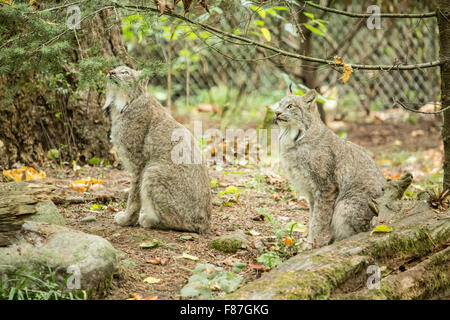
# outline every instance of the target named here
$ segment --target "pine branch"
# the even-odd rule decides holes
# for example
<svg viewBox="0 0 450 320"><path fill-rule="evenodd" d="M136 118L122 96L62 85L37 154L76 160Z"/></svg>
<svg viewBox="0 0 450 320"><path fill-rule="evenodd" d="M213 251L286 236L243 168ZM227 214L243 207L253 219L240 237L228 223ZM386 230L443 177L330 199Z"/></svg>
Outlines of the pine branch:
<svg viewBox="0 0 450 320"><path fill-rule="evenodd" d="M382 13L378 14L366 13L354 13L335 9L319 5L309 1L297 1L318 9L329 12L355 18L367 18L375 16L377 17L396 18L423 18L436 17L436 12L420 13L414 14L392 13Z"/></svg>

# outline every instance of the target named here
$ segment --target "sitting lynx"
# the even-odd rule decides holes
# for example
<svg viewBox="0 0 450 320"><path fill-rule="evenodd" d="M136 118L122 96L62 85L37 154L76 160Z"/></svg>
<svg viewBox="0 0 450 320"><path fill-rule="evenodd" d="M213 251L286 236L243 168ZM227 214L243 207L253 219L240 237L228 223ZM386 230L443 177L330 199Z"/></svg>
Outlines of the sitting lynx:
<svg viewBox="0 0 450 320"><path fill-rule="evenodd" d="M119 213L115 216L115 222L122 226L139 224L144 227L197 232L201 233L207 231L210 226L211 200L210 182L206 166L202 163L200 150L188 130L172 118L165 108L148 94L146 86L139 82L140 72L124 66L120 66L109 72L108 76L111 80L107 87L106 101L103 109L109 111L112 120L111 139L126 170L130 172L132 176L126 211ZM194 147L194 153L200 160L195 164L173 162L172 158L173 148L179 143L172 138L174 132L182 133L188 139L187 143ZM139 214L142 207L143 212Z"/></svg>
<svg viewBox="0 0 450 320"><path fill-rule="evenodd" d="M311 89L307 94L300 96L291 94L281 100L275 112L275 121L280 127L281 165L296 192L307 197L310 204L310 214L308 240L313 247L326 245L360 232L368 231L371 220L375 215L369 207L368 202L372 199L382 195L382 190L385 180L372 158L359 146L343 139L334 134L321 120L316 104L317 93Z"/></svg>

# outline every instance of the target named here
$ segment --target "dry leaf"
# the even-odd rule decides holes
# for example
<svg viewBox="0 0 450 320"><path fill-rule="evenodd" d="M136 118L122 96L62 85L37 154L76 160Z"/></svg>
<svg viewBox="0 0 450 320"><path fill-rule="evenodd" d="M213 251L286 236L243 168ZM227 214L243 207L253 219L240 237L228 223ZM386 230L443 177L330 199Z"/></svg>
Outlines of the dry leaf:
<svg viewBox="0 0 450 320"><path fill-rule="evenodd" d="M184 252L182 256L183 258L194 261L198 261L199 259L198 257L191 255L187 254L189 253Z"/></svg>
<svg viewBox="0 0 450 320"><path fill-rule="evenodd" d="M154 265L166 265L168 261L168 258L157 258L153 259L146 259L146 262L151 264Z"/></svg>
<svg viewBox="0 0 450 320"><path fill-rule="evenodd" d="M43 171L37 172L34 168L23 166L19 169L5 170L3 170L3 175L10 180L18 181L22 181L27 180L27 181L34 180L45 179L47 174Z"/></svg>
<svg viewBox="0 0 450 320"><path fill-rule="evenodd" d="M143 280L143 281L147 283L152 284L158 283L162 280L157 278L152 277L148 277Z"/></svg>
<svg viewBox="0 0 450 320"><path fill-rule="evenodd" d="M118 212L119 210L115 207L111 205L110 204L107 208L109 212Z"/></svg>
<svg viewBox="0 0 450 320"><path fill-rule="evenodd" d="M127 300L157 300L158 297L156 296L152 296L144 298L139 294L136 294L132 293L129 295L133 298Z"/></svg>
<svg viewBox="0 0 450 320"><path fill-rule="evenodd" d="M73 190L82 193L86 192L88 190L92 190L100 188L102 185L103 180L101 179L87 178L88 179L83 179L75 181L71 181L68 186Z"/></svg>
<svg viewBox="0 0 450 320"><path fill-rule="evenodd" d="M349 80L351 75L353 72L352 66L345 63L343 58L341 57L335 56L334 58L334 62L338 64L342 64L344 68L344 71L342 75L339 79L343 81L344 84Z"/></svg>
<svg viewBox="0 0 450 320"><path fill-rule="evenodd" d="M254 260L250 262L249 267L257 271L266 272L270 270L268 267L261 263L256 261L257 260Z"/></svg>

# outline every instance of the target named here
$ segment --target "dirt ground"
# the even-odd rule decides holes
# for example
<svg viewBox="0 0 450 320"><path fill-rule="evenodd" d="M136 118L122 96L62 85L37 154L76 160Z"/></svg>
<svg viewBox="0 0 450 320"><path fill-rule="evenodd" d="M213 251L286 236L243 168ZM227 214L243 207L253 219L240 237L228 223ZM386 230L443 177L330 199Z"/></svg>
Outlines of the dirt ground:
<svg viewBox="0 0 450 320"><path fill-rule="evenodd" d="M210 263L230 271L234 262L239 261L248 264L241 273L247 282L260 277L263 270L262 265L255 261L264 245L265 241L274 235L268 222L255 210L260 207L284 223L295 221L308 225L308 207L307 202L296 197L279 171L272 167L248 166L240 166L210 167L210 178L218 183L213 188L212 230L206 235L189 234L172 231L149 230L139 227L122 227L115 225L113 219L115 212L124 209L126 201L126 190L129 186L129 174L112 166L102 167L84 166L76 175L71 166L43 168L56 185L67 197L71 195L88 199L95 196L93 200L79 203L68 202L57 204L66 219L68 227L107 238L113 246L123 252L119 270L105 299L130 299L134 295L139 295L144 298L153 297L160 299L180 299L179 294L181 289L186 283L197 263ZM361 145L370 151L386 176L397 177L404 171L411 171L418 177L415 181L415 187L422 188L421 181L428 181L441 175L442 155L439 122L433 118L421 118L416 122L406 121L401 117L384 116L384 119L375 117L367 123L333 123L329 125L337 132L345 132L347 139ZM211 238L225 234L234 230L243 230L250 240L250 246L245 250L240 250L235 254L225 254L210 247ZM103 187L92 193L77 193L69 188L69 181L88 177L103 179ZM219 193L229 186L235 186L243 191L239 196L238 201L224 205L224 196ZM142 249L139 244L155 240L159 243L156 248ZM158 283L150 284L143 281L147 276L161 279ZM198 257L198 261L189 260L182 257L183 252ZM94 221L87 222L81 221L88 216L96 216ZM305 237L306 233L296 233L297 238ZM248 230L256 231L258 235L249 235ZM188 234L192 237L180 237ZM106 206L98 208L98 204Z"/></svg>

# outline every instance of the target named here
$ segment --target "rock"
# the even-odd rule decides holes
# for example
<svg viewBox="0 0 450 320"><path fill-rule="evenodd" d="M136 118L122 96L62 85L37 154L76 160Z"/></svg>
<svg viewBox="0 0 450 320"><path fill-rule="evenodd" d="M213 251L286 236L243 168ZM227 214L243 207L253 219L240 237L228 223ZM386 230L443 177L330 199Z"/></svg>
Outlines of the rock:
<svg viewBox="0 0 450 320"><path fill-rule="evenodd" d="M239 230L238 231L224 235L214 238L211 242L211 247L223 252L228 253L236 253L240 249L248 245L248 241L243 231Z"/></svg>
<svg viewBox="0 0 450 320"><path fill-rule="evenodd" d="M85 218L81 219L81 222L91 222L96 221L96 217L94 216L86 216L88 217L83 217Z"/></svg>
<svg viewBox="0 0 450 320"><path fill-rule="evenodd" d="M117 257L119 253L108 241L98 236L87 234L64 227L46 223L32 221L28 221L23 224L22 229L11 245L0 249L0 274L7 274L24 268L30 273L39 270L45 270L49 267L56 275L56 280L61 283L72 273L73 277L79 270L79 289L86 290L88 297L99 297L103 295L110 284L118 263ZM73 278L71 283L77 284L76 278Z"/></svg>
<svg viewBox="0 0 450 320"><path fill-rule="evenodd" d="M65 226L66 222L64 218L57 207L56 206L52 201L47 201L39 203L38 213L29 218L28 220L39 222L51 223L56 225Z"/></svg>

